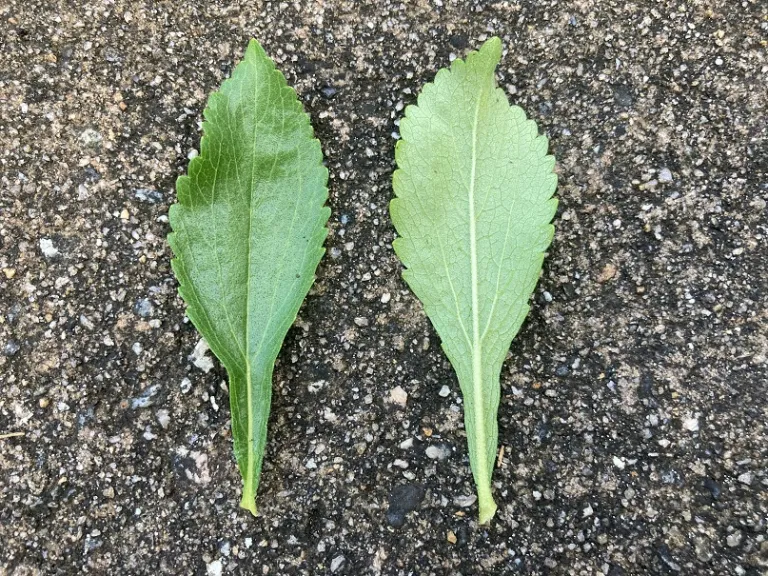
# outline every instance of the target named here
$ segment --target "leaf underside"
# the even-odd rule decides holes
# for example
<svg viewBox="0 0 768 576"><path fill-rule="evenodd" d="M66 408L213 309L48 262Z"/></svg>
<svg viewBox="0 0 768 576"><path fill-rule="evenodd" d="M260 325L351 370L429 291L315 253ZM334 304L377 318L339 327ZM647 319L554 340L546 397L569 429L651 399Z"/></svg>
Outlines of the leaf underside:
<svg viewBox="0 0 768 576"><path fill-rule="evenodd" d="M493 37L464 61L456 59L449 69L441 69L433 82L425 86L416 104L408 107L400 124L401 139L396 146L397 169L392 177L395 196L389 207L398 235L393 247L405 268L402 276L422 303L442 342L443 348L457 374L464 399L465 422L471 465L478 492L480 523L487 523L497 510L490 488L498 441L497 414L500 395L500 369L513 340L529 310L528 301L539 277L544 254L555 232L551 222L556 209L554 158L547 155L548 141L519 107L510 106L503 91L496 86L495 69L501 59L501 41Z"/></svg>
<svg viewBox="0 0 768 576"><path fill-rule="evenodd" d="M323 254L330 210L323 206L327 198L327 170L322 164L322 151L299 99L258 43L252 39L242 61L218 91L211 95L205 110L200 154L189 163L188 173L177 180L178 203L170 207L169 218L173 231L168 239L175 256L171 263L180 284L179 292L187 305L187 314L228 372L235 456L244 482L241 506L256 514L255 502L265 445L271 398L272 373L282 342L313 282L315 270Z"/></svg>

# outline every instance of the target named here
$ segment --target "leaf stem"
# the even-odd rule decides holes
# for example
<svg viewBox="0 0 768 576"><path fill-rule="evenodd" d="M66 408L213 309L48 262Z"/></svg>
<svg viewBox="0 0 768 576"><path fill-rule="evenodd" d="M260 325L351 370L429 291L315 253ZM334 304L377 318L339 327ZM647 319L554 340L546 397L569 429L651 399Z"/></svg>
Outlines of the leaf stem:
<svg viewBox="0 0 768 576"><path fill-rule="evenodd" d="M244 486L242 499L240 505L251 512L255 517L257 513L255 502L256 495L254 486L255 464L254 433L254 424L251 371L250 360L246 354L246 362L247 430L247 456L246 473L244 477ZM246 330L246 346L250 346L249 335L250 322Z"/></svg>

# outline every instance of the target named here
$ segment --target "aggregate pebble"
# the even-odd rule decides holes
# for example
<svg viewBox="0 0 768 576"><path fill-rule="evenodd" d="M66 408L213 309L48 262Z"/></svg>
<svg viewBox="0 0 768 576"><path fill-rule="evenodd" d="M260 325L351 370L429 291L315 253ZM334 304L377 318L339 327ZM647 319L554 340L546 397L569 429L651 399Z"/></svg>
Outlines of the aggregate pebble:
<svg viewBox="0 0 768 576"><path fill-rule="evenodd" d="M425 495L425 487L420 484L399 484L391 492L388 499L388 508L386 518L389 525L396 528L404 526L406 514L417 509Z"/></svg>

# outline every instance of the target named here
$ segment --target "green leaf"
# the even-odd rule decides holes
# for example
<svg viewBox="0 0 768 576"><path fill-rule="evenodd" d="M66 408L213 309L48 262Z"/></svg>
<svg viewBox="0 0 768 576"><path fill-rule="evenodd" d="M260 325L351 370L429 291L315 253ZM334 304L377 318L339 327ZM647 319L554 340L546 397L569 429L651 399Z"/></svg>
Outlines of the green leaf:
<svg viewBox="0 0 768 576"><path fill-rule="evenodd" d="M397 144L393 185L396 196L389 207L398 235L393 247L406 268L402 276L422 303L442 342L443 348L457 374L464 399L465 422L471 465L478 493L480 523L489 522L497 509L491 493L491 479L498 443L497 414L500 395L500 370L511 343L529 310L528 301L538 279L544 254L555 232L550 223L556 210L554 158L546 155L548 143L520 108L509 105L503 91L497 87L494 74L501 57L501 40L492 37L477 51L439 71L433 83L425 85L416 105L408 107L400 124L401 139Z"/></svg>
<svg viewBox="0 0 768 576"><path fill-rule="evenodd" d="M259 44L252 39L243 60L217 92L211 94L205 111L200 155L190 161L188 173L177 180L178 204L171 206L169 217L173 231L168 240L176 257L171 263L180 284L179 292L187 304L187 314L228 372L235 455L244 483L241 506L256 514L255 501L264 453L271 396L272 373L282 342L313 282L315 270L323 254L330 210L323 206L327 198L327 169L323 167L320 143L314 137L310 121L296 95Z"/></svg>

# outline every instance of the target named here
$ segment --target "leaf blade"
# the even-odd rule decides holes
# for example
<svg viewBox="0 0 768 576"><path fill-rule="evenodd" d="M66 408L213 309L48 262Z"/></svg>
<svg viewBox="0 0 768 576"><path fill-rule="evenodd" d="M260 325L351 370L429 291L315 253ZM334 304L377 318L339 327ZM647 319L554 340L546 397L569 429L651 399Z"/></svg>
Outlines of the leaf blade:
<svg viewBox="0 0 768 576"><path fill-rule="evenodd" d="M434 82L425 86L415 106L409 106L400 124L401 138L396 147L397 170L393 176L394 199L389 203L392 219L399 236L392 245L405 268L403 277L420 300L442 341L442 346L458 376L465 402L465 420L472 468L478 490L481 523L488 522L497 509L491 494L491 478L497 444L497 414L500 391L500 369L510 345L528 311L527 301L534 288L553 229L550 223L557 203L551 198L556 184L552 156L546 156L547 142L519 108L510 107L503 92L495 86L495 69L501 57L501 42L495 37L467 57L438 72Z"/></svg>
<svg viewBox="0 0 768 576"><path fill-rule="evenodd" d="M252 39L240 64L211 97L205 110L200 154L190 162L188 173L177 180L178 203L172 206L168 216L173 230L168 239L176 258L171 261L190 318L227 370L230 382L230 399L235 454L244 483L242 506L256 514L255 499L261 471L271 399L272 370L283 340L313 282L315 270L323 254L330 210L324 206L327 196L327 169L322 166L322 153L307 116L294 92L258 43Z"/></svg>

